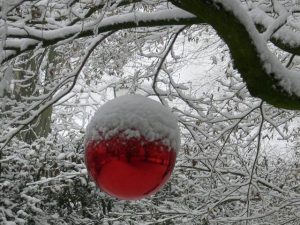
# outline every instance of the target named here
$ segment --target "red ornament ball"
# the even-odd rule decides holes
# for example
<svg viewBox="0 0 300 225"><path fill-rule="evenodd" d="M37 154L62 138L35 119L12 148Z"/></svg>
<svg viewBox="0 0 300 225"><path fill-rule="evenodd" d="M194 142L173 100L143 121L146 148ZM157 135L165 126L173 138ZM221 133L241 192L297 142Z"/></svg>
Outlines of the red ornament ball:
<svg viewBox="0 0 300 225"><path fill-rule="evenodd" d="M87 127L87 131L85 149L85 161L89 174L99 188L108 194L120 199L135 200L149 196L155 193L167 182L170 177L174 167L177 153L180 143L179 130L176 118L169 110L157 102L148 98L138 95L126 95L110 101L103 105L96 113Z"/></svg>

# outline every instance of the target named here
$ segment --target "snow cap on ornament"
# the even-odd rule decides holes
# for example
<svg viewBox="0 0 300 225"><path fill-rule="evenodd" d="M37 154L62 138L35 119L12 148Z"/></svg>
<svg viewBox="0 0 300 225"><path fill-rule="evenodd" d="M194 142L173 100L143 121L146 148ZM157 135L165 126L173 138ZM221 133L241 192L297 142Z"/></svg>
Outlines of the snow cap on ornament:
<svg viewBox="0 0 300 225"><path fill-rule="evenodd" d="M113 99L105 104L97 111L87 127L85 147L85 161L89 174L100 189L109 194L120 199L134 200L146 197L157 192L168 180L173 170L175 164L176 156L180 146L179 128L176 117L165 107L159 103L151 99L138 95L127 95Z"/></svg>

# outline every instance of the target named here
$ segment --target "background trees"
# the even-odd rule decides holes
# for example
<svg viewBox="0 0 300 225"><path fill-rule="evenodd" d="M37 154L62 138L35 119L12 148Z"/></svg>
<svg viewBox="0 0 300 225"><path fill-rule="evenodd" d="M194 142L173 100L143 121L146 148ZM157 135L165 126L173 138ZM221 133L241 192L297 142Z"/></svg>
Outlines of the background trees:
<svg viewBox="0 0 300 225"><path fill-rule="evenodd" d="M200 0L172 1L20 1L1 1L1 52L0 99L1 103L0 160L0 223L10 224L180 224L299 224L299 130L297 126L298 111L289 111L278 108L299 109L298 48L298 5L291 1L239 1L235 0L209 1ZM93 111L108 99L121 93L138 93L155 98L171 108L178 117L182 128L182 148L172 180L161 192L151 198L135 202L115 201L97 190L87 176L82 157L83 149L84 128ZM183 74L187 64L203 66L196 79ZM211 86L201 86L211 81ZM213 82L205 77L214 77Z"/></svg>

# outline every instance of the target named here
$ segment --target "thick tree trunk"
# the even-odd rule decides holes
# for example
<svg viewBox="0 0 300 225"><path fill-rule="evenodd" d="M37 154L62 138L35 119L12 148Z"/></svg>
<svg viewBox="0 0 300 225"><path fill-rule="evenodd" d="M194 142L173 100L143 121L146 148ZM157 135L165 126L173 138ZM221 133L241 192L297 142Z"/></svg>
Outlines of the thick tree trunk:
<svg viewBox="0 0 300 225"><path fill-rule="evenodd" d="M45 54L41 54L36 56L32 58L32 53L27 53L20 59L24 61L22 65L22 70L15 73L16 79L20 81L16 86L14 90L14 95L19 105L20 104L29 105L35 101L30 99L31 96L38 96L42 91L45 95L47 93L46 89L40 90L43 87L38 85L40 77L40 68L39 68L43 60L45 60ZM30 124L23 129L18 136L22 140L30 144L35 140L41 137L46 137L51 131L51 120L53 108L51 106L44 111L41 115ZM54 71L49 69L49 65L55 65L55 52L54 48L50 48L47 52L48 56L48 61L45 78L45 83L53 81L53 75Z"/></svg>

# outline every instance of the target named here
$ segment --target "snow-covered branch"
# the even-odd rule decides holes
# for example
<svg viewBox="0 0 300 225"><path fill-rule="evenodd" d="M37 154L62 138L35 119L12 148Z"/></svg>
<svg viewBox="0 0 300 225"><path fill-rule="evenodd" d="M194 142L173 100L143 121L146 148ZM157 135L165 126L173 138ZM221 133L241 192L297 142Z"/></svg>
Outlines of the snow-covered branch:
<svg viewBox="0 0 300 225"><path fill-rule="evenodd" d="M186 10L194 14L203 21L211 25L217 32L221 38L225 41L229 48L236 67L245 81L250 92L253 96L258 97L271 104L279 108L296 109L300 109L300 86L299 73L286 69L268 48L267 41L257 30L252 20L247 11L243 6L241 2L234 0L223 1L215 0L206 1L202 0L188 0L186 1L173 1L177 6Z"/></svg>

